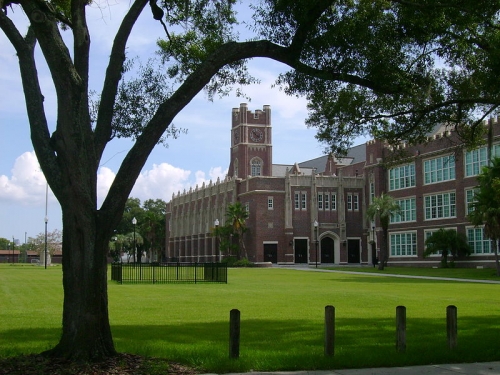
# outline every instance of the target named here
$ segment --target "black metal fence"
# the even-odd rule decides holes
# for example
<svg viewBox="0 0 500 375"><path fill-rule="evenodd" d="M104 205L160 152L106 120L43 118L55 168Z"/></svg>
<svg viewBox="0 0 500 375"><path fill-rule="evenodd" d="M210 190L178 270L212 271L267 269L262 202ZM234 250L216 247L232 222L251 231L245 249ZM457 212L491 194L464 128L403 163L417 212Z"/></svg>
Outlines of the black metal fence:
<svg viewBox="0 0 500 375"><path fill-rule="evenodd" d="M111 266L111 280L121 283L184 283L227 283L227 263L113 263Z"/></svg>

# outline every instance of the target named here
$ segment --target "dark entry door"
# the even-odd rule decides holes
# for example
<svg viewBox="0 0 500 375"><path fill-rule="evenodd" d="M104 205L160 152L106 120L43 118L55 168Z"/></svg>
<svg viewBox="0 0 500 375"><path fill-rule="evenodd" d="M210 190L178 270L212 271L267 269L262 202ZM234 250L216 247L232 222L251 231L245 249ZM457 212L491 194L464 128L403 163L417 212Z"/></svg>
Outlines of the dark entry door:
<svg viewBox="0 0 500 375"><path fill-rule="evenodd" d="M306 239L295 239L295 263L307 263L307 248L308 240Z"/></svg>
<svg viewBox="0 0 500 375"><path fill-rule="evenodd" d="M321 240L321 263L334 263L334 241L331 237L326 237Z"/></svg>
<svg viewBox="0 0 500 375"><path fill-rule="evenodd" d="M360 243L358 239L352 239L354 240L349 239L348 242L348 263L360 263Z"/></svg>
<svg viewBox="0 0 500 375"><path fill-rule="evenodd" d="M264 261L267 262L277 263L277 244L264 244Z"/></svg>

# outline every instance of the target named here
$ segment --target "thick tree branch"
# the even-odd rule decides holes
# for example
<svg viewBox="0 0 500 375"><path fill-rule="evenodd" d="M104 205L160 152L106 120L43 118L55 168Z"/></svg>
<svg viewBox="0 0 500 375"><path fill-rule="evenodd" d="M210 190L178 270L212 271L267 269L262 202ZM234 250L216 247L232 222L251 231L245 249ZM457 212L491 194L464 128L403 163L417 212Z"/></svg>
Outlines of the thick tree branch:
<svg viewBox="0 0 500 375"><path fill-rule="evenodd" d="M44 108L43 104L44 98L40 88L34 55L34 49L36 44L36 40L32 27L29 28L26 38L23 38L11 20L0 9L0 27L3 31L16 50L19 62L20 71L28 116L32 141L37 158L47 180L55 193L60 189L60 170L57 164L56 156L50 144L50 135Z"/></svg>
<svg viewBox="0 0 500 375"><path fill-rule="evenodd" d="M90 38L85 15L85 7L88 1L84 0L73 0L71 3L71 12L72 26L74 45L74 61L75 69L85 87L85 91L87 91L88 78L89 72L89 62Z"/></svg>
<svg viewBox="0 0 500 375"><path fill-rule="evenodd" d="M332 0L323 0L312 3L306 14L304 14L302 20L301 18L301 23L297 29L290 46L290 49L294 51L302 51L304 45L307 40L310 36L311 31L315 28L318 18L335 2Z"/></svg>
<svg viewBox="0 0 500 375"><path fill-rule="evenodd" d="M308 70L308 73L323 79L339 80L362 85L374 89L379 88L372 82L358 77L310 68L299 62L297 56L300 52L288 47L282 47L268 41L264 40L239 43L235 42L230 42L223 45L201 64L198 69L190 75L173 95L162 104L143 132L137 139L125 158L116 176L108 194L101 208L101 215L102 225L106 225L113 217L113 212L122 208L128 195L122 191L130 192L140 172L150 153L175 117L210 81L213 76L224 66L233 62L254 57L266 57L283 63L301 71Z"/></svg>
<svg viewBox="0 0 500 375"><path fill-rule="evenodd" d="M111 138L112 130L111 126L113 117L113 112L119 83L122 76L123 67L125 60L125 49L129 36L136 21L149 0L135 0L124 18L116 35L114 41L107 69L101 96L95 131L95 147L97 160L100 160L105 147L107 143Z"/></svg>

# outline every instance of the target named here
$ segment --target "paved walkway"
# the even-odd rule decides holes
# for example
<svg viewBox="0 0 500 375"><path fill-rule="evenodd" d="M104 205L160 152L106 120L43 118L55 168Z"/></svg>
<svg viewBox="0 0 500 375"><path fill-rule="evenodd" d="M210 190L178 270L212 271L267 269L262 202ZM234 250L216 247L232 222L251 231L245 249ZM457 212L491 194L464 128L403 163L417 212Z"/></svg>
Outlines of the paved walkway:
<svg viewBox="0 0 500 375"><path fill-rule="evenodd" d="M450 278L445 277L423 276L408 275L392 274L377 272L371 272L343 271L340 266L339 269L333 269L315 268L314 266L304 265L274 265L273 263L273 268L279 268L292 269L304 271L327 272L333 272L350 274L363 275L386 277L404 278L417 279L424 279L440 281L447 281L466 282L473 283L496 284L500 284L500 280L484 280L472 279Z"/></svg>
<svg viewBox="0 0 500 375"><path fill-rule="evenodd" d="M500 361L498 362L475 363L457 364L450 364L434 365L406 367L384 368L355 369L324 371L309 371L287 372L251 372L243 374L245 375L455 375L459 374L474 375L500 375ZM230 375L244 375L235 373Z"/></svg>

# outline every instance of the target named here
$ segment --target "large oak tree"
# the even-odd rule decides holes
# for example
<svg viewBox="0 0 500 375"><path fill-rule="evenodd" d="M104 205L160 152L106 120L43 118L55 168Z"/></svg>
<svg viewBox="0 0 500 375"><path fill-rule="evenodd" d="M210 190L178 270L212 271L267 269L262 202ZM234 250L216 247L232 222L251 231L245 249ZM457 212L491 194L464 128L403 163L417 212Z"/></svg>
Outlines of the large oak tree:
<svg viewBox="0 0 500 375"><path fill-rule="evenodd" d="M169 130L176 115L204 88L211 96L225 94L230 87L254 82L245 68L246 58L268 58L282 63L291 69L276 80L288 94L307 96L310 104L309 125L318 127L318 136L334 151L346 150L354 136L368 132L375 136L397 140L420 141L424 133L437 123L445 121L470 133L477 123L476 113L492 114L500 103L498 0L264 0L249 7L254 23L247 33L252 33L252 39L240 40L233 28L237 21L231 0L133 0L114 38L101 92L96 99L90 96L89 78L91 31L87 28L86 11L90 0L0 0L0 27L17 52L33 146L43 172L62 208L63 220L63 276L64 298L61 341L47 354L74 359L98 360L115 354L108 316L106 255L109 240L120 220L127 198L148 156ZM128 67L126 63L127 42L140 14L149 11L152 23L158 21L163 40L158 43L166 67L160 76L147 64L137 79L123 83L122 78ZM106 146L114 136L132 137L135 141L128 152L102 205L98 208L96 188L98 166ZM35 58L35 48L40 49L50 71L57 98L57 119L55 132L49 129ZM24 36L8 12L21 7L30 27ZM72 52L63 38L64 33L70 35Z"/></svg>

